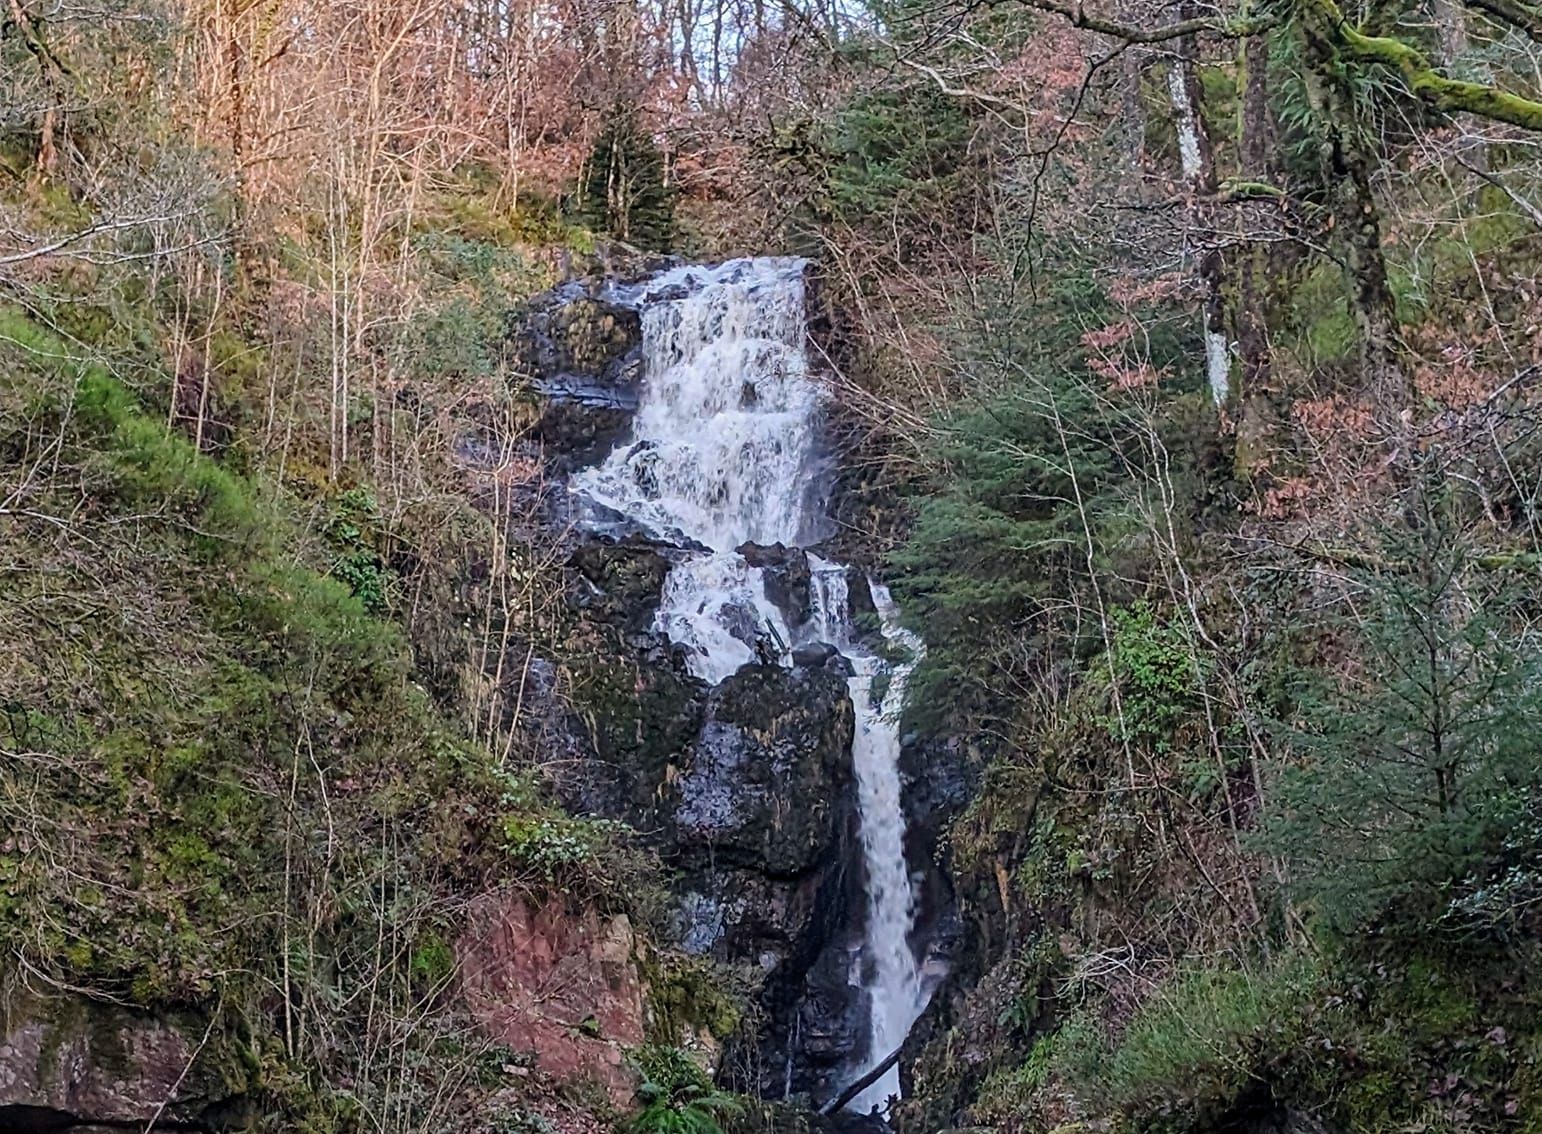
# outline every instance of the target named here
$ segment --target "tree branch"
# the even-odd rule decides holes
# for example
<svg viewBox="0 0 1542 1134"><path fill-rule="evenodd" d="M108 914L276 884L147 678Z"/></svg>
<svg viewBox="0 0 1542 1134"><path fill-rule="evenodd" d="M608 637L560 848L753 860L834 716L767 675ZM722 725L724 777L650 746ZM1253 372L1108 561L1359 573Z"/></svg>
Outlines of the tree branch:
<svg viewBox="0 0 1542 1134"><path fill-rule="evenodd" d="M1198 17L1152 29L1119 23L1088 12L1079 0L1022 0L1027 6L1063 16L1075 27L1100 33L1134 44L1154 44L1201 33L1229 38L1245 38L1262 33L1279 22L1275 16L1259 16L1229 20L1212 17Z"/></svg>
<svg viewBox="0 0 1542 1134"><path fill-rule="evenodd" d="M827 1116L835 1114L849 1103L868 1087L879 1080L899 1060L904 1047L897 1048L871 1069L849 1085L835 1097L818 1109L821 1116Z"/></svg>
<svg viewBox="0 0 1542 1134"><path fill-rule="evenodd" d="M1308 23L1341 58L1389 68L1401 73L1413 94L1426 104L1446 112L1463 112L1542 133L1542 102L1507 93L1487 84L1450 79L1437 73L1423 52L1396 38L1366 35L1350 25L1335 0L1301 0L1300 10Z"/></svg>
<svg viewBox="0 0 1542 1134"><path fill-rule="evenodd" d="M1464 0L1469 6L1520 31L1535 41L1542 42L1542 10L1521 0Z"/></svg>
<svg viewBox="0 0 1542 1134"><path fill-rule="evenodd" d="M1297 12L1343 58L1367 64L1388 67L1401 73L1413 94L1428 105L1447 112L1463 112L1542 133L1542 102L1505 92L1492 85L1448 78L1438 73L1423 52L1399 39L1367 35L1352 27L1335 0L1298 0ZM1204 16L1150 29L1121 23L1087 12L1081 0L1019 0L1029 7L1060 15L1076 27L1112 37L1129 44L1154 44L1199 34L1238 39L1257 35L1279 24L1279 18L1271 15L1228 20ZM1521 0L1466 0L1536 39L1542 39L1542 12Z"/></svg>

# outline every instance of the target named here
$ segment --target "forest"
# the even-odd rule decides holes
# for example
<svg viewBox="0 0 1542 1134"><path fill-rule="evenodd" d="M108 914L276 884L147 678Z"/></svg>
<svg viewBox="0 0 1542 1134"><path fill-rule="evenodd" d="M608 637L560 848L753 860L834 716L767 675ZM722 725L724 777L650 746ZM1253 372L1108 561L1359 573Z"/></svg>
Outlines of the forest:
<svg viewBox="0 0 1542 1134"><path fill-rule="evenodd" d="M1542 5L1519 0L8 0L0 10L0 1130L483 1134L1542 1134ZM851 619L873 661L896 740L914 968L930 982L894 1053L868 1034L875 879L861 766L863 669L774 643L726 679L703 679L661 633L670 570L711 540L598 535L572 516L569 491L648 410L557 390L552 376L628 384L659 332L637 282L746 257L802 260L795 348L818 385L831 534L792 549L754 535L736 550L817 626L832 560L851 565ZM892 1054L900 1089L882 1114L842 1107L856 1074Z"/></svg>

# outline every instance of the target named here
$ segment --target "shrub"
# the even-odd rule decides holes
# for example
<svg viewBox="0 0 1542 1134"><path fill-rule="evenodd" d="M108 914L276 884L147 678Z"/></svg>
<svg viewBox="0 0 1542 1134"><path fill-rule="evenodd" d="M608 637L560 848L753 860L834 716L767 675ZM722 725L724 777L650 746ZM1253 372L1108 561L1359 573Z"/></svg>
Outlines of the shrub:
<svg viewBox="0 0 1542 1134"><path fill-rule="evenodd" d="M643 1108L623 1125L628 1134L723 1134L723 1120L743 1112L743 1104L732 1095L717 1090L701 1068L685 1053L676 1048L650 1045L633 1052L633 1062L643 1079L636 1093Z"/></svg>

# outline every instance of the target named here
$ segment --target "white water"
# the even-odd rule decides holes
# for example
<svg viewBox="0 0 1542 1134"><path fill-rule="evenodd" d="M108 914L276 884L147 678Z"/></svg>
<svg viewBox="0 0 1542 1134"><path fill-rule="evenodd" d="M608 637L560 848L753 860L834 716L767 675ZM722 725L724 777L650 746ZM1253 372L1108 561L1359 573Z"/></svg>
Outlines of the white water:
<svg viewBox="0 0 1542 1134"><path fill-rule="evenodd" d="M815 611L809 625L790 627L766 593L764 575L733 550L746 542L802 547L822 538L824 463L819 442L824 390L810 377L805 346L805 294L801 259L764 258L672 270L646 282L632 293L643 315L644 382L631 441L618 447L601 466L573 477L573 488L591 502L624 515L660 539L690 549L671 567L654 626L685 648L690 671L715 684L756 658L756 643L788 664L787 648L799 641L828 641L853 663L848 684L857 717L852 757L858 786L861 840L868 883L866 967L871 1010L868 1062L851 1068L854 1079L900 1045L925 1003L909 939L914 923L914 895L903 852L904 822L900 794L898 725L908 677L921 655L921 642L898 626L897 612L885 587L869 584L884 638L904 660L890 663L859 642L850 623L845 568L809 555ZM899 1092L898 1073L892 1069L852 1105L864 1111Z"/></svg>
<svg viewBox="0 0 1542 1134"><path fill-rule="evenodd" d="M673 270L647 281L638 294L643 326L644 382L631 443L620 447L599 467L574 477L574 488L592 500L626 515L663 540L709 548L675 567L668 578L656 626L686 648L691 672L716 684L753 659L755 638L770 623L784 645L792 642L787 625L765 595L762 574L733 551L744 543L797 545L818 539L817 488L822 390L808 375L802 260L765 258Z"/></svg>
<svg viewBox="0 0 1542 1134"><path fill-rule="evenodd" d="M867 876L867 952L873 970L868 983L871 1004L869 1055L862 1074L900 1046L927 1002L909 939L915 920L914 892L904 854L905 825L901 803L899 719L910 674L925 652L920 639L899 625L898 611L886 587L872 581L868 583L884 639L903 659L890 664L850 638L849 593L845 568L810 555L816 624L820 638L836 645L853 664L848 686L857 718L852 752L858 783L860 830ZM901 1088L896 1064L850 1104L858 1113L883 1107ZM886 677L886 688L875 688Z"/></svg>

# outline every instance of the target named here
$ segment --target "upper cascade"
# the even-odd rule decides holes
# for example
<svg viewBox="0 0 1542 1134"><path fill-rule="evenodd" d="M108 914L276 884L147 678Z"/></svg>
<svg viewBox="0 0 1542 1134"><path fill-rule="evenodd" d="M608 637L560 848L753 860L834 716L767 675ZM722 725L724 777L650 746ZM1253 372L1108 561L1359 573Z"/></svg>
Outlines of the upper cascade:
<svg viewBox="0 0 1542 1134"><path fill-rule="evenodd" d="M634 443L617 449L602 465L575 478L574 487L597 503L619 511L663 539L693 541L727 554L743 543L801 545L816 539L822 463L818 435L823 391L810 377L805 346L804 260L792 258L756 258L711 267L687 266L666 272L633 289L643 320L644 386L634 422Z"/></svg>
<svg viewBox="0 0 1542 1134"><path fill-rule="evenodd" d="M664 542L706 548L675 563L664 589L656 626L685 649L690 671L715 683L766 652L784 661L795 633L766 594L764 576L734 551L745 544L804 546L822 537L826 463L819 438L824 390L810 375L805 344L804 260L767 257L672 269L620 292L642 314L644 379L631 442L618 447L600 466L574 476L573 488L592 503L621 514Z"/></svg>

